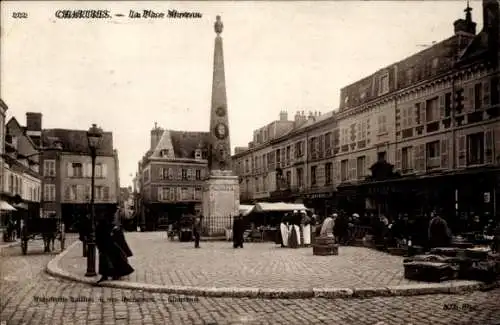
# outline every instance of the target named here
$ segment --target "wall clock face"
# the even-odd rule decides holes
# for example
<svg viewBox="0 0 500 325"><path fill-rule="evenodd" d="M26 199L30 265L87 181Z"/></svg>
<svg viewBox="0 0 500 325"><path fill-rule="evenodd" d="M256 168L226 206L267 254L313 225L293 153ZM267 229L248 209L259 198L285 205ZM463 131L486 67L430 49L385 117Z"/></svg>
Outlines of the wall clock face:
<svg viewBox="0 0 500 325"><path fill-rule="evenodd" d="M216 111L217 116L222 117L226 115L226 111L225 107L221 106L217 108Z"/></svg>
<svg viewBox="0 0 500 325"><path fill-rule="evenodd" d="M228 134L228 129L226 125L222 123L218 123L215 127L214 132L215 132L215 136L220 140L227 138Z"/></svg>

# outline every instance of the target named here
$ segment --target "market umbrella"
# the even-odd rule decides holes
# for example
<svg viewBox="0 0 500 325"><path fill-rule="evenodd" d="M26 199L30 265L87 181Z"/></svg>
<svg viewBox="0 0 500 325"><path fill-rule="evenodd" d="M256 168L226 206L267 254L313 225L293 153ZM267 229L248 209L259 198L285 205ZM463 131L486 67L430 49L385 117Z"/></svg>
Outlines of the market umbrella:
<svg viewBox="0 0 500 325"><path fill-rule="evenodd" d="M0 210L3 211L16 211L16 208L15 208L11 205L8 203L4 201L0 201Z"/></svg>

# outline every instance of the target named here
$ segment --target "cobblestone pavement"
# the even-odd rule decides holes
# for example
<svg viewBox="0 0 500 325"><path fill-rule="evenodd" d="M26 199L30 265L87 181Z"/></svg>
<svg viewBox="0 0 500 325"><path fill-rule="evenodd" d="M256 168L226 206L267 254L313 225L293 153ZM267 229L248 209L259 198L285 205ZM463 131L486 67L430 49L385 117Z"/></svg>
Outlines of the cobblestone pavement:
<svg viewBox="0 0 500 325"><path fill-rule="evenodd" d="M291 249L282 248L272 243L246 243L244 249L234 249L231 242L201 242L201 249L194 249L194 244L168 240L165 232L137 233L126 233L127 240L134 254L130 261L136 271L128 279L133 282L164 285L172 285L206 287L249 287L283 289L310 289L314 287L346 288L381 287L407 284L419 282L404 279L402 258L362 247L340 247L338 256L312 256L312 248ZM76 245L60 262L59 266L70 273L83 276L85 268L85 261L81 256L81 245Z"/></svg>
<svg viewBox="0 0 500 325"><path fill-rule="evenodd" d="M54 254L42 254L41 242L38 246L32 244L29 255L22 256L19 247L5 248L0 258L1 274L0 320L9 325L75 325L120 324L141 325L166 324L243 325L266 324L357 324L361 325L418 324L470 324L487 325L500 323L500 289L487 292L476 292L465 295L439 295L361 299L339 299L271 300L253 299L176 297L171 295L150 293L93 286L52 278L42 271ZM42 297L53 302L43 301Z"/></svg>

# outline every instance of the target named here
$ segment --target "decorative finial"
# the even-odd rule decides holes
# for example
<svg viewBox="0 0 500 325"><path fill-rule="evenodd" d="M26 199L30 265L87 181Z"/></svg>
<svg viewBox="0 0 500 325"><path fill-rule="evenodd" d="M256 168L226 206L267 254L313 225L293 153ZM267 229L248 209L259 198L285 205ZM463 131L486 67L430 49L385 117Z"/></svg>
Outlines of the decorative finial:
<svg viewBox="0 0 500 325"><path fill-rule="evenodd" d="M154 128L157 129L157 122L154 122Z"/></svg>
<svg viewBox="0 0 500 325"><path fill-rule="evenodd" d="M470 22L472 21L472 17L471 14L472 8L470 6L469 0L467 0L467 6L465 10L464 11L466 14L466 21Z"/></svg>
<svg viewBox="0 0 500 325"><path fill-rule="evenodd" d="M214 25L214 27L215 31L218 35L222 33L223 28L223 24L221 20L221 16L219 15L216 16L216 21Z"/></svg>

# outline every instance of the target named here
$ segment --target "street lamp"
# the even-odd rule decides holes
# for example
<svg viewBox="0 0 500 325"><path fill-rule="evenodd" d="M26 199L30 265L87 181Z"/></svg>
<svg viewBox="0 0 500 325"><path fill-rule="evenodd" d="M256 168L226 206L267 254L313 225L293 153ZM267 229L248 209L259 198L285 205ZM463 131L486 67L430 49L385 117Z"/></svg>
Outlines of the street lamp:
<svg viewBox="0 0 500 325"><path fill-rule="evenodd" d="M85 276L90 277L97 276L95 267L96 261L95 238L95 209L94 205L95 191L94 185L95 181L95 176L96 152L100 145L102 138L102 130L95 125L97 124L92 124L92 127L88 130L87 134L88 144L92 161L91 184L91 196L90 200L91 216L91 230L89 238L87 245L87 271Z"/></svg>

